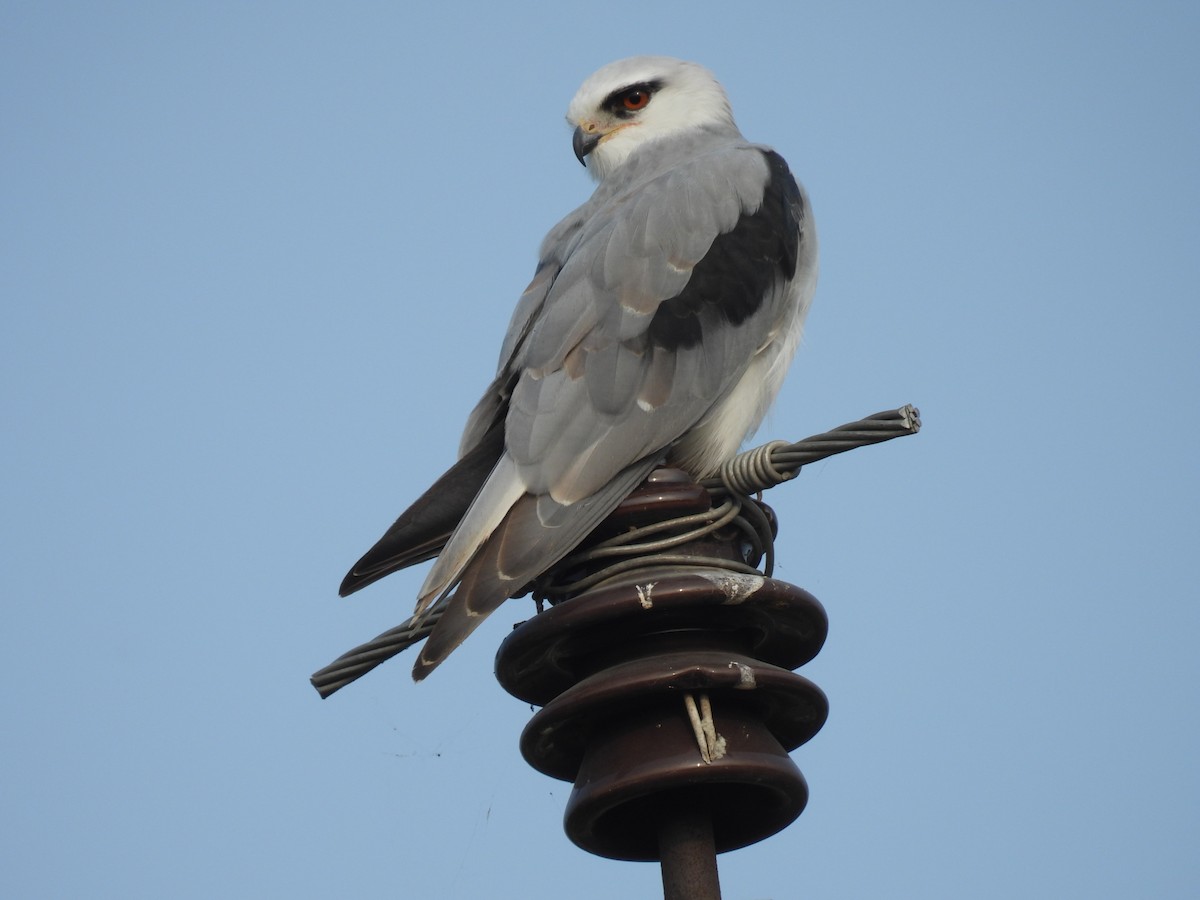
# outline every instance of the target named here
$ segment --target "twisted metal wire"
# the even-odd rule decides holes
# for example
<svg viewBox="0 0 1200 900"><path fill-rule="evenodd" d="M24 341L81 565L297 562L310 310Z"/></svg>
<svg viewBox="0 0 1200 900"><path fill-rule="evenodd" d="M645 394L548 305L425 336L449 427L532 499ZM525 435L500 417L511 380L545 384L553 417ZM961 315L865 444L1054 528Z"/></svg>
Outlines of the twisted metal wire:
<svg viewBox="0 0 1200 900"><path fill-rule="evenodd" d="M743 497L731 496L718 506L706 511L633 528L583 550L570 554L534 582L533 595L540 608L543 601L559 602L584 591L617 575L639 568L658 565L700 566L707 567L719 566L750 574L759 574L755 566L722 559L670 553L672 549L700 539L728 525L732 525L753 531L753 527L742 515ZM585 576L575 574L580 567L604 559L617 560ZM647 539L666 531L675 533L656 539ZM755 546L762 545L761 537L756 534Z"/></svg>
<svg viewBox="0 0 1200 900"><path fill-rule="evenodd" d="M775 441L741 454L725 464L717 476L703 480L701 484L711 491L723 490L733 493L750 494L766 490L795 477L802 466L853 449L917 433L921 426L919 409L909 404L896 409L881 412L794 443Z"/></svg>
<svg viewBox="0 0 1200 900"><path fill-rule="evenodd" d="M644 526L609 539L563 561L533 586L537 600L556 599L579 592L613 576L649 564L718 567L770 576L774 561L772 533L765 512L750 496L795 478L802 466L849 450L917 433L921 426L919 411L911 404L899 408L882 412L794 443L778 440L742 453L725 464L717 475L700 482L720 503L710 511ZM323 699L376 667L429 635L450 599L445 597L430 608L343 655L311 676L311 682ZM748 558L763 562L762 569L721 559L671 554L669 550L727 526L741 529L750 547ZM568 585L555 582L554 574L583 562L612 556L617 562Z"/></svg>

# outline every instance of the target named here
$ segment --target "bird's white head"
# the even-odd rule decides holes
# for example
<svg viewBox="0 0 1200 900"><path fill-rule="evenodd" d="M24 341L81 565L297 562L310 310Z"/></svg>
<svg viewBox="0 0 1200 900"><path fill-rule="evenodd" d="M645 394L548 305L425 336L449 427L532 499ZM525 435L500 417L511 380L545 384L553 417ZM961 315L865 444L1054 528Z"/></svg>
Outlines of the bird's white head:
<svg viewBox="0 0 1200 900"><path fill-rule="evenodd" d="M569 106L567 120L575 127L574 149L581 162L585 160L590 172L599 180L618 168L635 150L649 142L695 128L714 127L736 130L729 102L722 87L708 70L694 63L662 56L640 56L620 60L601 68L584 82Z"/></svg>

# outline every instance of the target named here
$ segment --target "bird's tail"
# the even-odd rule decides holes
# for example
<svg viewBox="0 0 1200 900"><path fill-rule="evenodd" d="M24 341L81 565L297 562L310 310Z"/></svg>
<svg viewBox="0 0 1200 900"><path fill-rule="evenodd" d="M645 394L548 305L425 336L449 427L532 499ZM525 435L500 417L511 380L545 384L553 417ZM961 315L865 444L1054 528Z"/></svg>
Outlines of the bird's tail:
<svg viewBox="0 0 1200 900"><path fill-rule="evenodd" d="M491 613L510 597L521 593L533 580L567 555L644 479L660 460L656 455L642 459L623 470L600 490L584 499L570 504L559 504L548 495L522 495L511 507L503 519L466 565L457 581L437 624L423 646L413 669L413 680L421 681L448 656Z"/></svg>
<svg viewBox="0 0 1200 900"><path fill-rule="evenodd" d="M373 547L357 561L342 581L338 594L344 597L394 572L437 556L460 523L494 468L504 449L504 429L502 420L488 430L477 444L465 454L401 515Z"/></svg>

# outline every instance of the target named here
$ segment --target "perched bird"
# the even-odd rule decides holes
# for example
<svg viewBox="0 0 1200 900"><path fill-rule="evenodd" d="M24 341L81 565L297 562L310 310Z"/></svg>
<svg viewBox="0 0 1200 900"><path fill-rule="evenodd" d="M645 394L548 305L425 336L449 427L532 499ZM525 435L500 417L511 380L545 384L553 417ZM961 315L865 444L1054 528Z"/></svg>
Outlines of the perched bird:
<svg viewBox="0 0 1200 900"><path fill-rule="evenodd" d="M449 595L445 610L414 664L413 679L422 680L490 613L575 548L659 464L666 461L699 478L713 474L758 426L779 388L798 342L817 277L817 241L807 197L777 152L746 141L734 123L727 95L711 73L697 64L664 57L636 57L609 64L586 80L568 107L575 154L599 183L590 199L555 226L543 241L535 276L518 302L501 350L497 375L468 419L457 461L352 568L339 588L343 597L401 568L437 556L416 601L418 614Z"/></svg>

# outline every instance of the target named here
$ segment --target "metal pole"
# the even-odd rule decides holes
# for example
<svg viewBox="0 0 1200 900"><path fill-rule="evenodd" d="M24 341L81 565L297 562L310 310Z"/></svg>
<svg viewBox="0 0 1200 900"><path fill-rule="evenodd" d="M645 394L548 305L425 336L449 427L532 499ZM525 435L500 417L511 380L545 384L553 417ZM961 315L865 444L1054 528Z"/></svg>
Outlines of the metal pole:
<svg viewBox="0 0 1200 900"><path fill-rule="evenodd" d="M672 803L668 801L662 805L675 809L664 809L658 832L664 900L721 900L721 896L711 816L708 811L688 804Z"/></svg>

